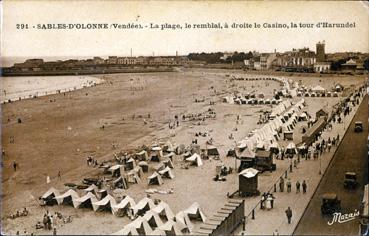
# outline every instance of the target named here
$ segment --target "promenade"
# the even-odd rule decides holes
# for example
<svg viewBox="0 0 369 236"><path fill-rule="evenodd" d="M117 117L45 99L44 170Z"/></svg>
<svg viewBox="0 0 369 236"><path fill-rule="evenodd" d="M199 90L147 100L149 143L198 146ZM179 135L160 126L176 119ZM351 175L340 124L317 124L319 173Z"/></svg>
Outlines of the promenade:
<svg viewBox="0 0 369 236"><path fill-rule="evenodd" d="M330 152L326 151L316 159L312 158L307 160L301 158L297 166L292 168L292 173L287 167L287 179L284 171L282 175L285 183L290 179L292 186L291 192L286 192L286 185L283 192L279 192L279 177L270 182L270 187L267 189L259 189L261 193L270 191L275 196L273 209L260 209L260 200L256 205L246 206L246 222L245 231L242 230L242 226L237 229L234 233L248 235L271 235L276 232L280 235L292 235L321 180L346 132L359 106L353 106L350 102L351 113L345 117L341 115L343 119L341 124L337 122L332 123L332 130L325 129L322 134L320 140L336 137L339 133L340 139L338 145L331 148ZM296 181L302 182L304 179L307 184L307 192L304 194L301 186L299 194L296 191ZM285 211L290 206L293 216L289 225L288 223ZM275 160L277 168L281 166L282 162L286 162L286 160ZM276 182L276 193L273 189ZM361 104L363 97L360 97ZM250 209L254 209L254 214Z"/></svg>

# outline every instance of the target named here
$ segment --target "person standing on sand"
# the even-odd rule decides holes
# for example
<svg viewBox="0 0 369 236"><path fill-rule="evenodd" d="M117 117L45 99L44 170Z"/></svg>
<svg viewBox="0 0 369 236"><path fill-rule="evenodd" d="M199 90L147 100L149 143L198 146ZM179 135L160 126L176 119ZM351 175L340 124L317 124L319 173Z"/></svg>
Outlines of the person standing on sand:
<svg viewBox="0 0 369 236"><path fill-rule="evenodd" d="M14 159L13 164L14 172L16 172L18 165Z"/></svg>
<svg viewBox="0 0 369 236"><path fill-rule="evenodd" d="M290 208L289 206L285 212L288 220L288 224L292 223L291 222L292 214L292 210Z"/></svg>
<svg viewBox="0 0 369 236"><path fill-rule="evenodd" d="M58 171L58 178L61 182L61 171Z"/></svg>

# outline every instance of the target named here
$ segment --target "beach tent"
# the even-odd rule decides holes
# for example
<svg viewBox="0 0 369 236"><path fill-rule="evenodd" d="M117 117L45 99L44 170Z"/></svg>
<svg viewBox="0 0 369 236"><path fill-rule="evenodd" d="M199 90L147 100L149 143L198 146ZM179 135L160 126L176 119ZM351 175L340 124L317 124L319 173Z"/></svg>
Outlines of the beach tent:
<svg viewBox="0 0 369 236"><path fill-rule="evenodd" d="M174 147L172 143L168 140L164 145L163 147L163 151L166 152L174 152Z"/></svg>
<svg viewBox="0 0 369 236"><path fill-rule="evenodd" d="M132 226L126 226L121 230L112 234L113 235L131 236L135 235L139 235L139 234L136 229Z"/></svg>
<svg viewBox="0 0 369 236"><path fill-rule="evenodd" d="M148 179L148 184L151 185L162 185L163 183L163 181L160 175L156 172L154 172L151 176L147 177Z"/></svg>
<svg viewBox="0 0 369 236"><path fill-rule="evenodd" d="M95 184L91 184L88 188L84 189L85 192L90 192L94 194L96 194L98 192L98 188Z"/></svg>
<svg viewBox="0 0 369 236"><path fill-rule="evenodd" d="M114 197L108 194L108 195L103 198L102 200L92 203L93 209L95 211L99 210L100 209L105 209L110 210L112 209L112 205L116 205L116 201Z"/></svg>
<svg viewBox="0 0 369 236"><path fill-rule="evenodd" d="M77 208L82 207L86 207L93 208L93 203L98 201L96 196L90 192L87 193L87 194L79 198L74 200L73 203L74 207Z"/></svg>
<svg viewBox="0 0 369 236"><path fill-rule="evenodd" d="M297 152L296 145L292 142L291 142L287 145L285 153L290 154L297 154Z"/></svg>
<svg viewBox="0 0 369 236"><path fill-rule="evenodd" d="M134 184L138 183L137 184L141 182L141 180L136 171L132 170L129 172L128 172L126 176L127 176L128 183L136 183Z"/></svg>
<svg viewBox="0 0 369 236"><path fill-rule="evenodd" d="M139 163L138 161L138 166L141 167L142 171L144 172L148 172L148 163L145 161L140 161Z"/></svg>
<svg viewBox="0 0 369 236"><path fill-rule="evenodd" d="M311 89L313 92L319 93L322 93L326 91L326 89L325 89L319 85L316 86Z"/></svg>
<svg viewBox="0 0 369 236"><path fill-rule="evenodd" d="M152 229L160 227L163 223L159 216L156 212L153 212L152 210L148 210L143 217L149 224Z"/></svg>
<svg viewBox="0 0 369 236"><path fill-rule="evenodd" d="M170 168L167 166L168 167L164 167L166 168L160 171L159 172L160 175L167 178L173 179L175 177Z"/></svg>
<svg viewBox="0 0 369 236"><path fill-rule="evenodd" d="M165 220L171 220L175 217L173 212L167 203L161 201L156 207L152 209L152 211L157 213L160 217L165 218Z"/></svg>
<svg viewBox="0 0 369 236"><path fill-rule="evenodd" d="M194 226L190 220L188 216L184 211L181 211L177 213L175 217L175 221L180 225L184 225L188 228L190 232L193 230Z"/></svg>
<svg viewBox="0 0 369 236"><path fill-rule="evenodd" d="M202 212L198 203L196 202L194 202L190 207L185 210L184 211L185 215L186 213L190 219L201 220L203 222L207 221L206 220L206 217L204 213Z"/></svg>
<svg viewBox="0 0 369 236"><path fill-rule="evenodd" d="M156 236L160 235L161 236L166 236L166 235L165 231L162 230L158 228L155 229L155 230L148 234L146 235L151 235Z"/></svg>
<svg viewBox="0 0 369 236"><path fill-rule="evenodd" d="M60 195L60 191L52 187L42 195L41 198L45 203L47 205L49 205L60 204L61 200L60 199L58 200L54 198Z"/></svg>
<svg viewBox="0 0 369 236"><path fill-rule="evenodd" d="M183 235L183 234L178 228L176 224L177 223L171 220L168 221L164 224L159 227L159 229L163 230L164 232L165 230L166 235Z"/></svg>
<svg viewBox="0 0 369 236"><path fill-rule="evenodd" d="M112 174L112 176L117 176L115 177L121 176L124 172L124 165L120 165L119 164L115 165L111 167L108 169Z"/></svg>
<svg viewBox="0 0 369 236"><path fill-rule="evenodd" d="M135 228L139 234L140 235L147 235L151 233L152 231L152 229L148 223L143 217L139 216L139 217L134 220L134 221L127 225L126 226L126 227Z"/></svg>
<svg viewBox="0 0 369 236"><path fill-rule="evenodd" d="M119 204L115 204L111 206L112 212L114 215L118 215L118 213L124 213L119 215L123 215L129 209L136 205L134 199L129 196L126 196Z"/></svg>
<svg viewBox="0 0 369 236"><path fill-rule="evenodd" d="M160 147L156 146L154 146L153 148L152 146L151 153L150 161L160 162L162 157L163 157L162 150Z"/></svg>
<svg viewBox="0 0 369 236"><path fill-rule="evenodd" d="M135 168L136 164L136 162L131 156L131 159L130 157L128 161L127 159L126 166L127 170L131 170Z"/></svg>
<svg viewBox="0 0 369 236"><path fill-rule="evenodd" d="M203 164L202 160L199 154L195 153L194 154L186 159L187 162L190 162L194 165L198 166L202 166Z"/></svg>
<svg viewBox="0 0 369 236"><path fill-rule="evenodd" d="M154 203L152 199L146 197L141 200L135 205L132 207L131 208L133 211L134 215L138 214L142 214L142 215L147 211L151 209L155 208L156 205Z"/></svg>
<svg viewBox="0 0 369 236"><path fill-rule="evenodd" d="M250 151L250 148L246 148L246 149L242 151L242 152L237 155L240 159L251 159L255 158L255 151L254 153L251 149Z"/></svg>
<svg viewBox="0 0 369 236"><path fill-rule="evenodd" d="M165 159L167 160L163 160L163 164L167 167L171 168L172 170L174 167L173 162L169 159Z"/></svg>
<svg viewBox="0 0 369 236"><path fill-rule="evenodd" d="M219 156L219 152L217 148L216 147L211 145L207 145L207 154L210 156Z"/></svg>
<svg viewBox="0 0 369 236"><path fill-rule="evenodd" d="M57 199L58 204L68 204L73 205L73 201L79 198L79 196L77 192L72 189L70 189L63 194L55 197L56 201Z"/></svg>
<svg viewBox="0 0 369 236"><path fill-rule="evenodd" d="M128 182L125 177L124 179L121 175L120 177L113 181L113 186L116 188L128 189Z"/></svg>
<svg viewBox="0 0 369 236"><path fill-rule="evenodd" d="M136 153L136 158L137 156L138 160L145 161L149 158L148 157L147 151L143 150L140 152Z"/></svg>

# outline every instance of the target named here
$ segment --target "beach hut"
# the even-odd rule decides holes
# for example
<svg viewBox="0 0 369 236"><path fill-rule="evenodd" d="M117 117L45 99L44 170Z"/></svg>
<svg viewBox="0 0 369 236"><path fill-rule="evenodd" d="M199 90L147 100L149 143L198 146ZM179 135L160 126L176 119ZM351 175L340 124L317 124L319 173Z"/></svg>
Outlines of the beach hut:
<svg viewBox="0 0 369 236"><path fill-rule="evenodd" d="M128 159L126 163L126 170L130 170L134 169L135 166L136 168L136 162L132 157Z"/></svg>
<svg viewBox="0 0 369 236"><path fill-rule="evenodd" d="M86 192L90 192L94 194L96 194L98 192L98 188L95 184L91 184L90 186L83 190Z"/></svg>
<svg viewBox="0 0 369 236"><path fill-rule="evenodd" d="M112 166L108 169L112 174L113 177L116 177L121 176L124 172L124 165L117 164L117 165Z"/></svg>
<svg viewBox="0 0 369 236"><path fill-rule="evenodd" d="M183 234L179 229L177 226L176 222L172 221L174 220L170 220L168 221L164 224L159 227L159 229L164 231L166 235L172 235L174 236L179 235L183 235Z"/></svg>
<svg viewBox="0 0 369 236"><path fill-rule="evenodd" d="M248 168L239 173L239 192L240 196L251 196L255 195L259 193L258 188L258 173L259 171L253 168Z"/></svg>
<svg viewBox="0 0 369 236"><path fill-rule="evenodd" d="M115 188L128 189L128 182L126 178L121 176L120 177L113 181L113 185Z"/></svg>
<svg viewBox="0 0 369 236"><path fill-rule="evenodd" d="M184 211L181 211L177 213L175 217L175 221L181 225L182 225L186 226L189 230L191 232L193 230L194 226L190 220L188 216Z"/></svg>
<svg viewBox="0 0 369 236"><path fill-rule="evenodd" d="M141 161L145 161L148 160L148 156L147 151L143 150L137 153L136 154L136 158Z"/></svg>
<svg viewBox="0 0 369 236"><path fill-rule="evenodd" d="M148 179L148 184L151 185L162 185L163 183L163 181L160 175L156 172L154 172L151 176L147 177Z"/></svg>
<svg viewBox="0 0 369 236"><path fill-rule="evenodd" d="M152 229L148 223L143 217L139 216L139 217L134 220L134 221L127 225L125 226L127 227L136 229L139 235L147 235L151 233L152 233Z"/></svg>

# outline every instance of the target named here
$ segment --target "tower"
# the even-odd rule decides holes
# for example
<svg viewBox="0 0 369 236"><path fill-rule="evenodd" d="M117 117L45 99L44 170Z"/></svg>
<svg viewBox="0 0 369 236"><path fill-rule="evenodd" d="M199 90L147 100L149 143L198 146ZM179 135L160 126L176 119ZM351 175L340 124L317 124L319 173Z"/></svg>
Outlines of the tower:
<svg viewBox="0 0 369 236"><path fill-rule="evenodd" d="M321 42L318 42L316 45L316 62L324 62L325 60L325 41Z"/></svg>

